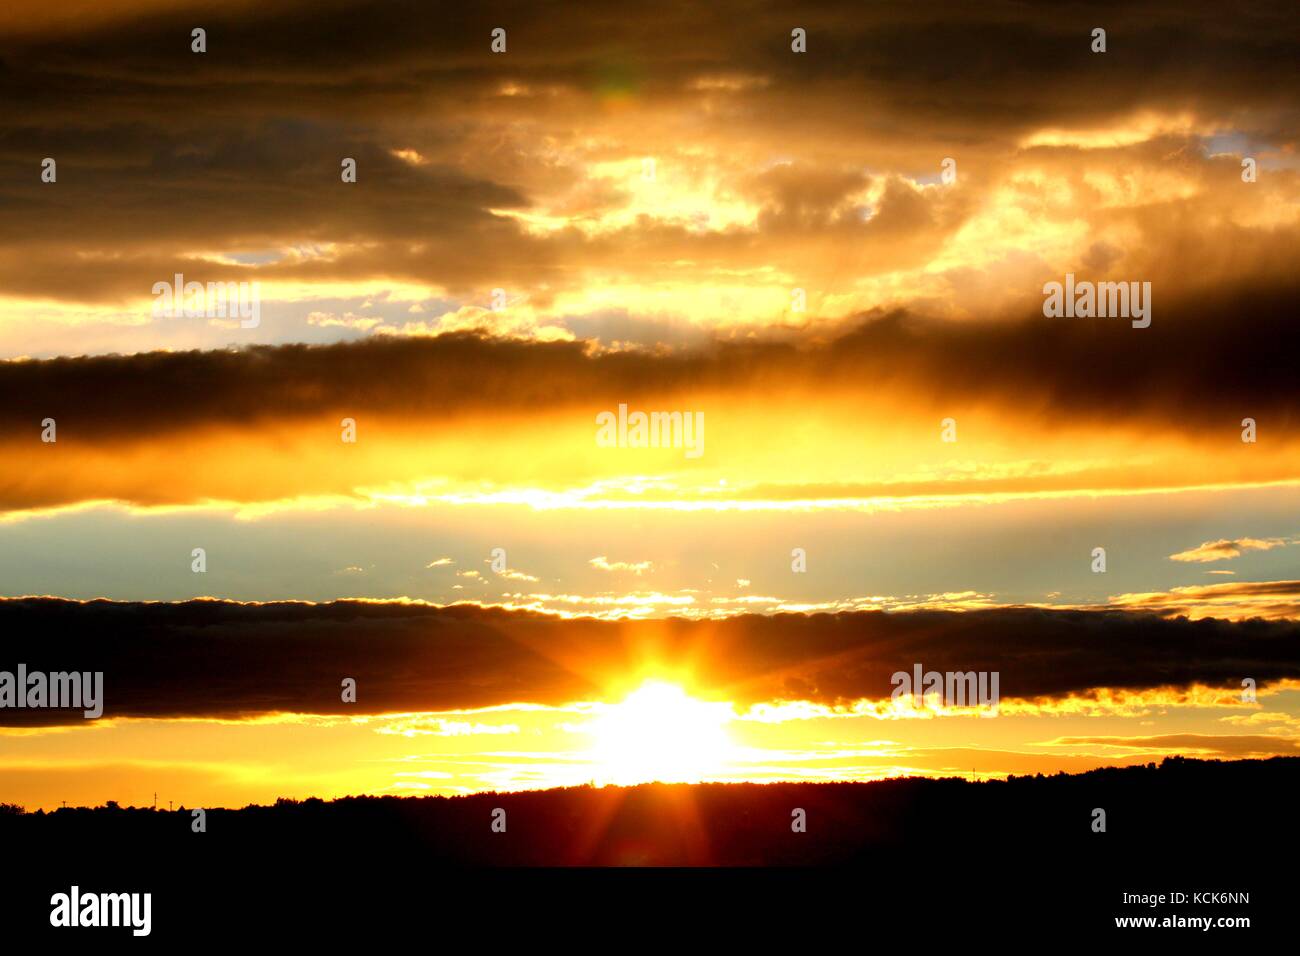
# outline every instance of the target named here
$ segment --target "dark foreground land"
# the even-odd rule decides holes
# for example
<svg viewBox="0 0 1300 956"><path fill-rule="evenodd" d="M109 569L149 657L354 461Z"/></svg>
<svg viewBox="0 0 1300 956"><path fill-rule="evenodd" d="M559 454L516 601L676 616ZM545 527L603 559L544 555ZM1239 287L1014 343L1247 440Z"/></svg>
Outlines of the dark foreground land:
<svg viewBox="0 0 1300 956"><path fill-rule="evenodd" d="M1229 944L1300 923L1297 870L1300 758L1223 762L1172 758L1156 765L984 783L916 778L864 784L653 785L434 798L361 797L206 812L206 833L193 833L191 812L116 808L68 809L46 814L0 814L4 868L0 914L7 932L48 930L51 895L77 884L84 891L153 893L153 942L196 936L240 938L258 925L273 938L310 929L366 935L428 919L500 931L615 917L650 930L668 920L688 919L796 934L802 924L875 934L900 921L974 918L993 939L1011 939L1047 922L1066 935L1103 930L1139 935L1200 933ZM1250 916L1251 929L1115 929L1115 916ZM1167 894L1156 907L1124 902L1124 894ZM127 930L60 930L90 940ZM795 809L806 813L806 832L792 832ZM1093 830L1096 808L1105 810L1106 832ZM505 810L505 833L492 829L496 809Z"/></svg>

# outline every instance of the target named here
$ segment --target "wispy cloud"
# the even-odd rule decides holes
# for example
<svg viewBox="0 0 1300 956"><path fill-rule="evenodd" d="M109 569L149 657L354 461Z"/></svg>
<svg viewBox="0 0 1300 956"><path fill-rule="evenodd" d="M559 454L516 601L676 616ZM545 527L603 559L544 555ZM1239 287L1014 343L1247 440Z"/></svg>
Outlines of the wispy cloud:
<svg viewBox="0 0 1300 956"><path fill-rule="evenodd" d="M1195 619L1214 618L1242 620L1254 617L1269 619L1300 619L1300 580L1279 580L1262 582L1242 581L1176 587L1166 591L1126 593L1109 597L1109 607L1151 611L1166 615L1180 615Z"/></svg>
<svg viewBox="0 0 1300 956"><path fill-rule="evenodd" d="M589 560L589 565L598 570L610 572L629 572L639 576L653 569L653 563L648 560L636 562L618 561L610 561L604 556L598 556Z"/></svg>
<svg viewBox="0 0 1300 956"><path fill-rule="evenodd" d="M1169 556L1171 560L1182 562L1195 562L1204 563L1236 558L1248 551L1265 551L1291 544L1293 539L1277 538L1261 539L1244 537L1236 539L1221 539L1205 542L1195 547Z"/></svg>

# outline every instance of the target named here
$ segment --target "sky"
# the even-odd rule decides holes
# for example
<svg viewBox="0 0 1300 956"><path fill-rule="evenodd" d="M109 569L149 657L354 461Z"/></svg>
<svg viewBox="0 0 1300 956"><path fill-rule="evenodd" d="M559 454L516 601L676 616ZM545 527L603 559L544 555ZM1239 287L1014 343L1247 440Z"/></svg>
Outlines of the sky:
<svg viewBox="0 0 1300 956"><path fill-rule="evenodd" d="M1294 317L1300 218L1294 18L1285 9L1226 10L1215 4L712 3L688 4L193 3L183 0L50 4L18 0L0 11L0 666L104 671L105 717L0 707L0 798L31 807L165 799L200 807L357 793L437 794L649 779L869 779L907 773L991 777L1150 761L1172 753L1230 758L1295 753L1300 706L1300 446ZM893 697L892 675L914 669L999 674L997 715ZM1144 291L1145 316L1049 315L1047 284L1125 283ZM240 310L158 290L190 282L235 284ZM638 447L634 414L678 415L660 447Z"/></svg>

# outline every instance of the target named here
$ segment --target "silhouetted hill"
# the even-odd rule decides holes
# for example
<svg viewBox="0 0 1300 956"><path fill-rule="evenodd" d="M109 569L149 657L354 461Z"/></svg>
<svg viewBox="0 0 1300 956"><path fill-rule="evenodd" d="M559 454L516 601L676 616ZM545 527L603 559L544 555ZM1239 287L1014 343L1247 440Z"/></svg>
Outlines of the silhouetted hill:
<svg viewBox="0 0 1300 956"><path fill-rule="evenodd" d="M154 891L156 920L165 925L169 912L254 906L259 898L367 899L393 902L436 886L442 899L485 887L522 887L540 904L539 892L600 894L628 884L612 871L494 875L497 867L780 867L776 876L734 871L730 883L802 892L816 885L818 899L827 903L851 891L898 906L971 904L1015 926L1051 913L1101 926L1117 915L1152 911L1120 905L1123 891L1250 891L1250 905L1212 910L1257 913L1285 892L1268 863L1296 858L1295 800L1300 790L1300 757L1225 762L1167 758L1162 764L976 783L955 779L900 779L869 783L708 784L566 789L457 797L354 797L207 811L205 833L192 832L190 811L102 808L0 816L0 845L26 862L22 895L38 922L49 916L48 896L76 882L114 890L132 887ZM678 886L709 888L724 877L674 874ZM806 813L806 832L792 832L794 810ZM1106 811L1106 832L1092 829L1096 807ZM493 832L494 810L505 810L505 832Z"/></svg>

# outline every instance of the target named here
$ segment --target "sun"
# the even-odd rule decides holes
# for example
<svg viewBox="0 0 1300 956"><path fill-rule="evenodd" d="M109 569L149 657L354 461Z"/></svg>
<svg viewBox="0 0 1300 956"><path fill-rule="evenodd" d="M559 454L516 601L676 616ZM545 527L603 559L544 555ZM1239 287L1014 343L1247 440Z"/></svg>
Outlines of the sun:
<svg viewBox="0 0 1300 956"><path fill-rule="evenodd" d="M694 783L720 774L737 750L725 728L734 715L730 704L699 701L676 684L648 679L621 703L601 706L597 717L586 727L593 736L591 755L600 783L626 785L653 781Z"/></svg>

